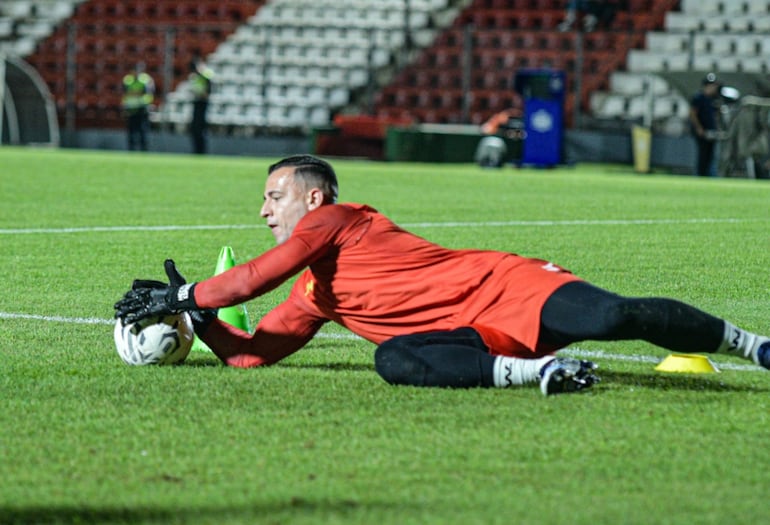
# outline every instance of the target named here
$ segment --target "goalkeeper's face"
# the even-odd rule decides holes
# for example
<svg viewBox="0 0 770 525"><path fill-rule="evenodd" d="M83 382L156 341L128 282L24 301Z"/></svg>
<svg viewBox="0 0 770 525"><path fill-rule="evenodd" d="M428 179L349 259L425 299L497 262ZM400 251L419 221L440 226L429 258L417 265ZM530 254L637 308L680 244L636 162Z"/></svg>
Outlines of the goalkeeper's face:
<svg viewBox="0 0 770 525"><path fill-rule="evenodd" d="M271 230L278 244L285 242L290 236L300 219L310 211L318 207L323 201L323 195L318 188L307 189L294 176L294 167L284 167L276 170L268 176L265 187L264 200L260 215L265 218L268 226Z"/></svg>

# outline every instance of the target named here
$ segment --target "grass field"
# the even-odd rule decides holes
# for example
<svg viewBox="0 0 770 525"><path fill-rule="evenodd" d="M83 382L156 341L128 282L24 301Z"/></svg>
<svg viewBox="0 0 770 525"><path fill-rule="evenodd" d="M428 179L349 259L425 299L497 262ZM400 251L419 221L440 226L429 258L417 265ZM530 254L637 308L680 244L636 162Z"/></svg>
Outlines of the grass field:
<svg viewBox="0 0 770 525"><path fill-rule="evenodd" d="M653 371L666 352L644 343L585 343L565 351L597 360L603 382L584 394L544 398L537 388L456 390L389 387L373 372L373 346L330 324L307 348L271 368L244 370L224 368L211 354L196 352L179 367L128 367L119 360L112 342L112 305L136 277L162 278L162 260L171 256L189 280L210 276L221 246L231 245L239 262L270 248L273 238L258 214L266 167L272 159L225 158L0 148L0 290L0 523L287 524L564 524L741 524L770 522L767 495L770 482L770 374L743 361L716 356L720 374L680 375ZM367 202L416 233L450 247L495 248L551 260L602 286L629 295L664 295L683 299L751 330L769 333L770 186L767 182L633 174L624 166L585 166L561 170L483 170L471 165L389 164L339 160L341 201ZM288 292L288 285L246 305L254 322Z"/></svg>

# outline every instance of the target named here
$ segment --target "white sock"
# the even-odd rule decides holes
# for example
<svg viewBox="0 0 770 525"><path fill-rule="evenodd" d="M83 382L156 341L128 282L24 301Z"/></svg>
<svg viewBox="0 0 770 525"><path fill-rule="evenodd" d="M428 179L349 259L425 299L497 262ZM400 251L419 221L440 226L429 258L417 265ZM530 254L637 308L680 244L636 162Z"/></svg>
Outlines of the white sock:
<svg viewBox="0 0 770 525"><path fill-rule="evenodd" d="M535 382L540 379L539 373L543 366L554 359L553 355L535 359L528 359L503 356L499 356L495 359L493 371L494 386L501 388Z"/></svg>
<svg viewBox="0 0 770 525"><path fill-rule="evenodd" d="M756 353L759 346L768 340L768 338L751 333L737 327L725 321L725 326L724 339L717 352L735 355L756 362Z"/></svg>

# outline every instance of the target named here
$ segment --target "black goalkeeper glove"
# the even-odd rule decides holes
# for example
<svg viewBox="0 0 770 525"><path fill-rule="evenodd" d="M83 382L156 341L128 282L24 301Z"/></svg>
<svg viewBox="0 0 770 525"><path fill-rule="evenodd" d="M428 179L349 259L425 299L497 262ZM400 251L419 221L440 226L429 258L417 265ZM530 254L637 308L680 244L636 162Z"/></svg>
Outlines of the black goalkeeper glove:
<svg viewBox="0 0 770 525"><path fill-rule="evenodd" d="M193 324L194 332L199 336L203 334L211 323L217 318L217 309L198 309L196 308L188 311ZM186 280L178 271L173 260L168 260L163 264L171 286L182 286L187 284ZM194 296L193 301L194 304Z"/></svg>
<svg viewBox="0 0 770 525"><path fill-rule="evenodd" d="M217 309L196 309L188 310L196 335L202 335L217 316ZM163 264L171 286L177 286L181 287L187 284L186 280L178 271L173 260L168 260Z"/></svg>
<svg viewBox="0 0 770 525"><path fill-rule="evenodd" d="M143 280L135 280L130 291L125 294L123 298L114 305L116 312L115 316L119 318L125 323L132 323L148 317L171 315L189 311L196 333L203 332L210 323L216 316L216 310L198 310L194 298L195 283L187 284L185 280L177 270L173 260L169 259L164 262L164 267L169 280L169 285L159 281Z"/></svg>

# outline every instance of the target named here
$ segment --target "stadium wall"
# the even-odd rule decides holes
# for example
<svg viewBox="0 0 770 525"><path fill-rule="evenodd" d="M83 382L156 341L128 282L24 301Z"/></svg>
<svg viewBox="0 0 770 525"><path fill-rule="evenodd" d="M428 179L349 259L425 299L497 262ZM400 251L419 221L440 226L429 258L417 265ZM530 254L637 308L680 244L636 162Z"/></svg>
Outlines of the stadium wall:
<svg viewBox="0 0 770 525"><path fill-rule="evenodd" d="M569 130L566 134L566 159L567 163L586 162L633 164L633 156L631 134L630 128L627 133L582 130L576 131ZM652 139L650 164L653 169L658 168L666 169L676 173L689 174L693 172L697 154L694 140L688 135L675 137L659 135L653 135Z"/></svg>
<svg viewBox="0 0 770 525"><path fill-rule="evenodd" d="M307 152L311 149L310 138L302 136L272 136L240 137L211 135L208 140L208 153L219 155L272 157ZM86 129L73 132L63 132L62 147L104 150L127 150L127 139L125 130L105 129ZM181 153L191 153L192 145L190 136L170 132L151 131L148 137L148 149L152 152Z"/></svg>
<svg viewBox="0 0 770 525"><path fill-rule="evenodd" d="M569 164L584 162L634 164L630 128L627 133L612 131L567 130L565 134L565 162ZM306 136L267 135L251 137L240 137L212 135L209 139L209 150L210 154L225 155L274 157L300 153L313 153L313 138ZM695 144L690 136L672 137L655 135L652 142L651 163L652 168L662 168L677 173L691 173L695 164ZM89 129L63 134L62 145L66 147L105 150L126 150L126 135L124 130L104 129ZM190 137L183 135L153 130L149 138L150 151L158 152L189 153L191 149ZM474 148L470 148L462 161L473 162Z"/></svg>

